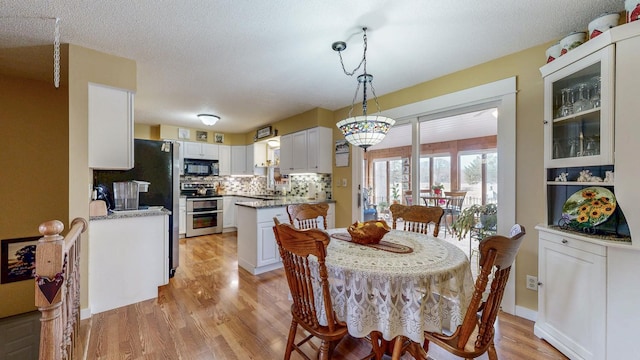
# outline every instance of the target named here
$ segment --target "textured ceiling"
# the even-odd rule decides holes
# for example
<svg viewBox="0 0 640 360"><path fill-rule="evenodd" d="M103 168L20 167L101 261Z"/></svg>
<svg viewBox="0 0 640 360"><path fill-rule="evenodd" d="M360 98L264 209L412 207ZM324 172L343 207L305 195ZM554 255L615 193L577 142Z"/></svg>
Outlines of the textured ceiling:
<svg viewBox="0 0 640 360"><path fill-rule="evenodd" d="M304 0L237 1L189 0L180 1L160 0L85 0L47 1L3 0L0 6L0 49L51 44L53 40L54 21L46 18L60 18L61 41L136 60L138 71L135 116L136 123L161 124L202 128L195 115L202 112L215 113L223 118L209 130L232 133L245 132L316 107L334 110L350 105L356 86L356 79L343 75L337 54L330 48L333 41L344 40L349 46L344 53L346 69L353 70L362 55L362 26L369 27L368 71L375 76L374 85L379 96L546 42L559 39L573 30L586 30L587 24L603 12L624 11L623 0L538 0L534 1L490 0L409 1L405 0ZM0 70L16 72L10 65Z"/></svg>

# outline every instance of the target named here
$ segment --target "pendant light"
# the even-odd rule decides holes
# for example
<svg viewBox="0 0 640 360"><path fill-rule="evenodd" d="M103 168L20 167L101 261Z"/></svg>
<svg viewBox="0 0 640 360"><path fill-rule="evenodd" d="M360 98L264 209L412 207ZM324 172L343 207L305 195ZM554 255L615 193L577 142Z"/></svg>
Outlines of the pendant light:
<svg viewBox="0 0 640 360"><path fill-rule="evenodd" d="M342 41L334 42L331 47L334 51L338 52L343 71L348 76L352 76L362 65L363 69L363 73L357 77L358 84L353 98L351 107L347 118L340 121L336 124L343 134L348 142L365 150L369 147L378 143L383 140L390 128L395 124L395 120L381 115L369 115L367 112L367 89L370 88L377 108L377 113L380 114L380 108L376 94L372 83L373 79L373 75L368 73L366 69L367 36L366 32L368 28L364 27L363 32L364 51L362 59L359 65L351 72L347 72L345 68L341 52L346 49L346 43ZM362 111L362 115L356 116L352 116L353 108L361 86L363 90Z"/></svg>

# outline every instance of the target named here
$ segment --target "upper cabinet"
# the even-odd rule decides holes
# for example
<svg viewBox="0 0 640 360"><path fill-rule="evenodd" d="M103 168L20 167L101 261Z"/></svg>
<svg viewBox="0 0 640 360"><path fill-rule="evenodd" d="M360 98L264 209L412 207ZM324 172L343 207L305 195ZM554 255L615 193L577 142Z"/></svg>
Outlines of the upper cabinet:
<svg viewBox="0 0 640 360"><path fill-rule="evenodd" d="M280 143L280 169L283 174L300 173L332 173L332 130L324 127L317 127L306 130L281 136Z"/></svg>
<svg viewBox="0 0 640 360"><path fill-rule="evenodd" d="M231 175L231 146L227 145L219 145L219 176Z"/></svg>
<svg viewBox="0 0 640 360"><path fill-rule="evenodd" d="M611 44L589 55L567 65L544 77L545 119L545 168L610 165L614 163L613 139L614 105L614 70L615 45Z"/></svg>
<svg viewBox="0 0 640 360"><path fill-rule="evenodd" d="M184 158L193 159L219 160L219 145L213 144L202 143L192 142L184 142Z"/></svg>
<svg viewBox="0 0 640 360"><path fill-rule="evenodd" d="M133 136L133 122L134 94L130 91L97 84L89 83L88 90L88 157L89 167L95 169L131 169L134 165Z"/></svg>

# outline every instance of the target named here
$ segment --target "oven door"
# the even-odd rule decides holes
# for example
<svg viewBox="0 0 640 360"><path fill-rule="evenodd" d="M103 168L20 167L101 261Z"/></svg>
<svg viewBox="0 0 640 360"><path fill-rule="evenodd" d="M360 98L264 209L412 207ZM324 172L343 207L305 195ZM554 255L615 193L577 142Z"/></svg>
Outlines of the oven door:
<svg viewBox="0 0 640 360"><path fill-rule="evenodd" d="M220 233L222 232L223 224L223 218L222 199L202 198L204 199L187 199L187 213L186 219L187 225L186 232L186 236L189 237Z"/></svg>

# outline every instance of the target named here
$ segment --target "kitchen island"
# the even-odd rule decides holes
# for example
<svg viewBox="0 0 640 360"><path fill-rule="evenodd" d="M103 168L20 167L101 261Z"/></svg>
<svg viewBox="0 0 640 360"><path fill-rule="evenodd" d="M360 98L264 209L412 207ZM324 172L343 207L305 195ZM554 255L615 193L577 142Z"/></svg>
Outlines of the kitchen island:
<svg viewBox="0 0 640 360"><path fill-rule="evenodd" d="M161 207L160 209L121 211L110 213L105 216L90 216L89 230L91 234L89 245L89 275L88 279L89 295L89 311L93 314L158 297L158 286L167 284L169 277L169 211Z"/></svg>
<svg viewBox="0 0 640 360"><path fill-rule="evenodd" d="M306 203L329 203L329 208L327 218L327 225L329 229L335 227L335 200L318 201L295 197L283 197L278 199L237 202L237 235L238 265L251 273L255 275L281 268L282 264L279 253L273 230L275 216L281 223L290 223L286 209L287 205Z"/></svg>

